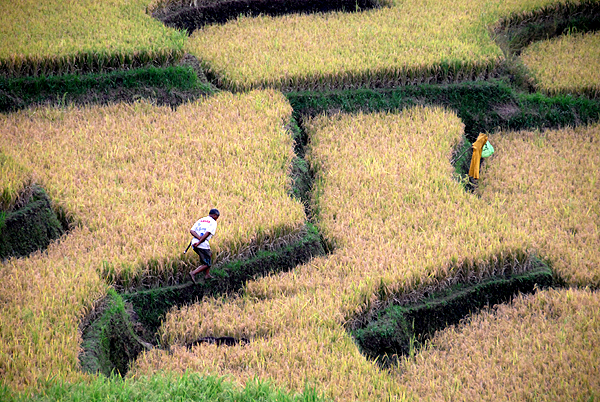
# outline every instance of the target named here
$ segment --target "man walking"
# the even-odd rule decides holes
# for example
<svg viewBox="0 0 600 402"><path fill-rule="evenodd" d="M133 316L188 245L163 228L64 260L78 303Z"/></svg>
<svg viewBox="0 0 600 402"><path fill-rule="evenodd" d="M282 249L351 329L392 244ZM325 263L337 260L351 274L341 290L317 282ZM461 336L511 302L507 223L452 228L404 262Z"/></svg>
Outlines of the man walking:
<svg viewBox="0 0 600 402"><path fill-rule="evenodd" d="M215 233L217 226L217 222L216 222L220 215L219 211L216 209L211 209L209 215L198 220L193 226L190 231L193 238L191 242L194 251L199 255L200 259L201 265L189 273L190 276L193 282L196 284L195 275L205 270L205 279L209 279L214 278L209 274L212 263L212 253L211 253L209 241Z"/></svg>

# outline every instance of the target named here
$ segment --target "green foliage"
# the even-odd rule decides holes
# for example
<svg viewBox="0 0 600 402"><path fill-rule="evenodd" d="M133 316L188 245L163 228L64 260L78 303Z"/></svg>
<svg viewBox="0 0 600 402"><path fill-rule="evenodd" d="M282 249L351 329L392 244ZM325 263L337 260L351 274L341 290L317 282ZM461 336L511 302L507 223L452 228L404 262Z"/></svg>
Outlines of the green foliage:
<svg viewBox="0 0 600 402"><path fill-rule="evenodd" d="M211 94L215 91L207 84L202 82L191 67L181 67L162 68L150 67L131 70L124 70L107 73L97 73L78 75L74 74L18 78L8 78L0 77L0 111L12 111L32 104L45 102L50 100L60 104L77 101L77 99L85 96L84 100L90 99L90 92L100 99L104 98L111 91L122 90L129 90L133 98L145 95L142 89L159 89L168 93L174 90L181 91L193 91L199 94Z"/></svg>
<svg viewBox="0 0 600 402"><path fill-rule="evenodd" d="M308 402L325 401L326 399L313 388L307 386L302 394L292 394L279 389L268 382L257 380L251 380L243 387L238 387L222 378L211 376L202 376L196 373L187 372L180 376L172 374L161 374L150 377L132 378L123 379L118 376L104 377L100 376L88 383L71 384L66 382L56 382L39 394L34 395L18 394L13 394L5 387L0 387L0 400L7 402L36 401L45 402L56 401L67 402L71 401L108 402L114 401L143 402L176 401L253 402L257 401L266 402L274 401L283 402Z"/></svg>
<svg viewBox="0 0 600 402"><path fill-rule="evenodd" d="M83 328L82 333L83 342L82 347L83 351L79 357L81 366L84 371L92 373L101 373L107 376L118 374L124 375L127 371L130 360L136 357L143 348L142 343L133 330L129 316L125 308L125 303L122 297L113 289L109 290L101 305L97 309L98 317Z"/></svg>
<svg viewBox="0 0 600 402"><path fill-rule="evenodd" d="M0 259L6 258L12 256L25 256L35 251L46 248L53 240L58 238L64 233L66 229L60 221L52 208L50 201L44 190L36 186L28 203L21 208L13 211L0 213Z"/></svg>
<svg viewBox="0 0 600 402"><path fill-rule="evenodd" d="M501 81L490 81L443 85L423 85L387 90L372 90L368 89L348 91L310 92L298 92L286 94L294 109L296 118L301 119L302 115L314 115L332 110L353 113L360 111L371 112L400 110L421 104L428 105L440 105L456 111L465 125L465 134L472 143L480 132L491 132L501 129L517 130L535 128L556 128L570 125L585 124L600 120L600 101L587 99L582 97L564 96L549 97L542 94L520 94Z"/></svg>
<svg viewBox="0 0 600 402"><path fill-rule="evenodd" d="M390 363L399 355L407 355L414 353L415 347L429 339L435 332L453 324L457 324L465 317L485 307L507 302L520 292L528 293L557 284L553 277L553 273L545 264L538 260L536 269L522 274L504 277L493 277L476 284L460 283L429 296L415 304L405 305L393 305L379 312L376 318L364 327L352 332L364 353L384 364Z"/></svg>

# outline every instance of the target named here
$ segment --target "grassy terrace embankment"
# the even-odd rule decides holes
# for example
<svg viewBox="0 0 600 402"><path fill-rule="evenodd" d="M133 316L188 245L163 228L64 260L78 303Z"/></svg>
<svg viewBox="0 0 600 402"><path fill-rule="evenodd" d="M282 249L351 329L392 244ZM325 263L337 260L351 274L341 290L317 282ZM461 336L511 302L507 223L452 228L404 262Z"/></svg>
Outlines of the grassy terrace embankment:
<svg viewBox="0 0 600 402"><path fill-rule="evenodd" d="M494 80L486 82L476 82L441 85L418 85L391 89L377 90L365 89L357 90L312 92L314 91L292 92L285 94L294 109L294 116L301 122L304 118L339 111L346 113L390 111L397 111L419 105L437 105L453 110L465 125L465 134L469 141L474 142L480 132L493 132L500 129L509 130L556 128L592 123L600 120L600 103L596 100L575 96L547 96L538 93L530 94L519 92L502 80Z"/></svg>
<svg viewBox="0 0 600 402"><path fill-rule="evenodd" d="M93 74L69 74L56 76L26 77L9 79L0 77L0 112L12 112L38 104L57 106L118 103L131 103L144 99L159 105L169 105L174 107L186 101L193 101L203 96L215 93L215 88L211 86L201 72L183 62L177 66L162 68L151 67L139 69Z"/></svg>
<svg viewBox="0 0 600 402"><path fill-rule="evenodd" d="M237 297L206 297L198 303L171 309L158 333L165 350L155 349L138 357L128 376L143 379L123 385L130 392L155 379L160 392L174 382L152 373L192 369L207 374L227 375L240 385L255 377L298 393L314 387L337 400L523 398L534 394L542 400L593 399L598 393L598 290L573 289L538 292L437 334L425 349L402 360L397 368L386 371L364 357L347 331L357 319L375 314L382 306L422 298L427 292L448 290L450 285L528 271L538 256L550 264L556 276L573 286L597 288L598 215L597 124L583 129L524 134L525 140L501 143L497 155L486 164L478 191L468 194L452 177L451 154L465 127L470 138L480 130L553 128L597 121L597 103L583 98L519 94L505 85L528 80L513 59L492 41L496 24L565 9L563 1L456 2L394 3L388 8L350 14L338 13L298 16L245 18L197 30L190 39L144 16L142 3L114 1L107 4L39 2L3 15L2 75L9 76L96 71L175 63L185 50L195 54L212 79L231 91L273 86L284 91L363 88L357 92L289 95L309 142L308 157L318 180L309 206L289 199L292 139L286 128L293 110L283 96L270 90L237 95L224 93L174 109L137 102L100 107L64 105L84 98L55 92L50 102L65 99L60 108L34 108L2 116L2 152L26 172L8 183L38 181L74 221L76 229L41 253L3 263L0 278L0 369L3 384L14 390L43 391L56 381L70 381L69 395L103 385L78 371L79 321L107 291L110 281L123 288L179 283L193 262L179 255L186 242L185 231L207 205L217 205L224 212L214 247L220 261L278 243L283 235L297 236L308 209L335 252L283 273L247 282ZM251 337L251 344L226 348L189 342L205 336ZM582 167L569 141L575 137L591 156ZM535 159L536 163L502 157L512 147ZM447 85L497 76L505 83ZM509 171L517 165L534 167L501 179L493 170ZM572 176L556 175L553 167L580 168ZM416 83L444 83L437 87L411 87ZM198 158L199 152L210 149L215 158ZM212 174L199 175L198 161ZM111 380L108 387L118 393L119 383ZM189 376L177 381L185 390ZM574 7L599 4L577 1ZM353 114L333 114L332 107ZM210 190L199 196L197 186Z"/></svg>

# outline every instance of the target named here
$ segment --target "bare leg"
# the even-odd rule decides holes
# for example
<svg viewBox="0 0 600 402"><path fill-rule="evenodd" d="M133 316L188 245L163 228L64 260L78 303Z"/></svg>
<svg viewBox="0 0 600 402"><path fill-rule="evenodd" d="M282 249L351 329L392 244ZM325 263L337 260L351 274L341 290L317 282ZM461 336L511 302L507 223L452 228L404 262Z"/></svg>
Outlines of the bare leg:
<svg viewBox="0 0 600 402"><path fill-rule="evenodd" d="M191 277L193 282L196 283L195 278L194 276L199 273L208 268L208 266L206 265L201 265L194 270L189 273L190 277Z"/></svg>
<svg viewBox="0 0 600 402"><path fill-rule="evenodd" d="M207 266L205 272L205 279L211 279L214 277L210 275L210 267Z"/></svg>

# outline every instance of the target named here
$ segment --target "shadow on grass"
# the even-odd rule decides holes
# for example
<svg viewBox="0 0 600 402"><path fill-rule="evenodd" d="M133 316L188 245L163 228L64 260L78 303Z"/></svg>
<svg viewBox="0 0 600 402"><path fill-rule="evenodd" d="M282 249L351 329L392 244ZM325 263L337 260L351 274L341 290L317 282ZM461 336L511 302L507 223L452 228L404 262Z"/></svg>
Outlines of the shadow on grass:
<svg viewBox="0 0 600 402"><path fill-rule="evenodd" d="M532 269L524 273L491 277L477 283L458 283L448 288L423 295L419 302L394 304L380 310L369 312L370 319L362 322L358 321L348 330L355 339L361 350L368 358L375 360L385 368L398 362L401 357L413 354L437 332L451 325L456 325L466 318L486 308L490 308L497 304L508 303L520 293L533 293L539 289L555 286L559 286L563 283L556 279L548 266L539 260L534 260Z"/></svg>

